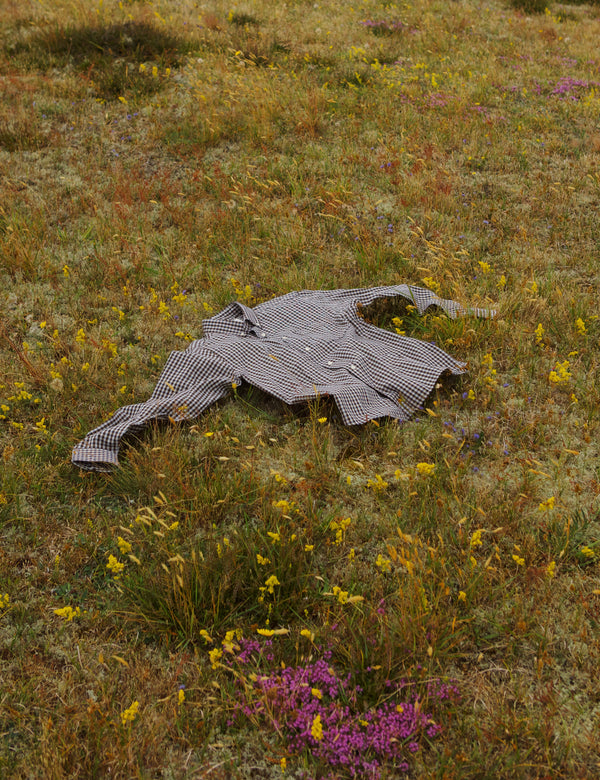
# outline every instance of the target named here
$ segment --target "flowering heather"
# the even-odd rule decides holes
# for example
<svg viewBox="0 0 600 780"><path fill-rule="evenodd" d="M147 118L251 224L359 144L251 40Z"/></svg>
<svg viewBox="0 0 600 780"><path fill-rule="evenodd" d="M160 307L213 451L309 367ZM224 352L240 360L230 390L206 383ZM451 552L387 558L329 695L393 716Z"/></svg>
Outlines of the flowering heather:
<svg viewBox="0 0 600 780"><path fill-rule="evenodd" d="M558 96L561 99L580 100L581 91L600 86L594 82L589 82L586 80L578 79L568 76L566 76L559 79L549 94Z"/></svg>
<svg viewBox="0 0 600 780"><path fill-rule="evenodd" d="M320 660L302 666L290 667L251 677L254 681L251 693L245 688L246 704L236 704L237 712L250 719L267 720L284 738L291 754L298 754L308 751L315 758L337 770L342 770L352 777L368 776L377 779L384 764L391 762L401 771L408 771L410 756L419 750L420 740L437 736L443 728L422 708L424 698L414 693L408 698L401 696L406 684L396 685L396 698L376 707L365 707L361 699L362 687L354 682L352 672L341 676L330 663L331 652L325 652ZM456 687L435 680L427 685L426 699L441 701L457 698L458 693ZM241 650L236 659L239 665L245 666L261 647L255 639L241 642Z"/></svg>

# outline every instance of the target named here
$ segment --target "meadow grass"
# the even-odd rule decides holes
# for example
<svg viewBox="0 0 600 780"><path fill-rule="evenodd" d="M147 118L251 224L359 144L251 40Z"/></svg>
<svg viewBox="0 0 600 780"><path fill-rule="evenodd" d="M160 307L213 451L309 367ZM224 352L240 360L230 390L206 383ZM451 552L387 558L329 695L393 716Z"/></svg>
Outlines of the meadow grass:
<svg viewBox="0 0 600 780"><path fill-rule="evenodd" d="M600 15L598 4L544 6L491 2L265 2L7 0L0 9L0 566L0 775L7 778L276 778L280 777L595 778L600 772L599 728L600 491L598 432L599 385ZM110 474L83 473L69 463L73 445L120 406L148 398L168 355L202 334L202 321L236 298L251 305L294 290L400 284L424 285L465 305L496 308L494 320L416 313L390 302L364 312L375 324L434 342L470 366L466 376L440 382L425 409L406 425L384 420L348 430L328 399L292 409L246 386L193 422L156 425L121 450L121 467Z"/></svg>

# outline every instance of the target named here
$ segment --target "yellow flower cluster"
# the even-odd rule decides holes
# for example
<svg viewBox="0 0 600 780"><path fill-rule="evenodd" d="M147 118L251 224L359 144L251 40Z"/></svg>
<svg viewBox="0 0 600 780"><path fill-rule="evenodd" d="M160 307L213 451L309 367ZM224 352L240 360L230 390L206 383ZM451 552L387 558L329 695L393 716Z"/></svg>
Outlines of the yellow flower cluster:
<svg viewBox="0 0 600 780"><path fill-rule="evenodd" d="M366 483L367 487L371 488L375 491L382 491L387 488L389 483L382 478L380 474L376 474L374 479L368 479Z"/></svg>
<svg viewBox="0 0 600 780"><path fill-rule="evenodd" d="M543 338L545 334L545 330L542 324L540 323L539 323L535 330L535 341L538 345L543 343Z"/></svg>
<svg viewBox="0 0 600 780"><path fill-rule="evenodd" d="M120 536L117 536L117 544L122 555L129 553L132 549L132 545Z"/></svg>
<svg viewBox="0 0 600 780"><path fill-rule="evenodd" d="M333 594L338 600L340 604L346 604L349 598L349 594L347 591L343 591L339 586L334 586L333 590Z"/></svg>
<svg viewBox="0 0 600 780"><path fill-rule="evenodd" d="M441 290L440 284L432 277L425 277L421 280L426 286L428 288L433 291L434 291L438 296Z"/></svg>
<svg viewBox="0 0 600 780"><path fill-rule="evenodd" d="M275 575L272 575L266 580L265 585L268 593L272 595L274 594L274 587L281 584Z"/></svg>
<svg viewBox="0 0 600 780"><path fill-rule="evenodd" d="M330 530L335 531L335 544L337 545L341 544L345 535L347 529L350 525L352 521L350 517L332 521L330 525Z"/></svg>
<svg viewBox="0 0 600 780"><path fill-rule="evenodd" d="M138 713L139 709L139 703L136 699L130 706L121 713L121 721L123 726L126 726L134 721Z"/></svg>
<svg viewBox="0 0 600 780"><path fill-rule="evenodd" d="M312 722L311 729L311 734L313 738L317 741L321 741L323 738L323 731L321 719L320 715L316 715Z"/></svg>
<svg viewBox="0 0 600 780"><path fill-rule="evenodd" d="M568 369L570 364L568 360L566 360L562 363L558 362L553 370L549 374L548 378L551 384L560 384L568 382L572 375Z"/></svg>
<svg viewBox="0 0 600 780"><path fill-rule="evenodd" d="M115 578L119 578L125 567L124 563L119 561L115 556L111 554L106 565L106 568L109 569Z"/></svg>
<svg viewBox="0 0 600 780"><path fill-rule="evenodd" d="M215 648L209 652L209 659L211 663L213 669L217 668L219 662L223 655L223 651L219 648Z"/></svg>
<svg viewBox="0 0 600 780"><path fill-rule="evenodd" d="M81 616L81 611L79 607L77 607L74 609L70 606L66 606L62 608L58 608L54 610L54 614L64 619L68 622L70 622L75 618Z"/></svg>
<svg viewBox="0 0 600 780"><path fill-rule="evenodd" d="M554 508L555 504L555 496L551 496L539 504L538 509L541 511L548 511Z"/></svg>
<svg viewBox="0 0 600 780"><path fill-rule="evenodd" d="M394 323L396 333L399 335L406 335L406 333L402 328L403 324L403 320L402 319L398 317L394 317L392 320L393 325Z"/></svg>

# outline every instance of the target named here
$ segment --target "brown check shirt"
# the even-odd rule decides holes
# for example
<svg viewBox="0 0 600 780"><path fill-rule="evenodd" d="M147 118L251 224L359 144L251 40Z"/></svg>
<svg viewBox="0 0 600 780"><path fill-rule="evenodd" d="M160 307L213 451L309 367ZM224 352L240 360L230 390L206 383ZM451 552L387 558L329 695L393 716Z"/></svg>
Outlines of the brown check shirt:
<svg viewBox="0 0 600 780"><path fill-rule="evenodd" d="M139 433L149 421L169 418L179 420L196 418L211 405L231 392L233 386L247 382L290 404L322 396L333 396L345 425L355 425L386 416L403 421L408 419L427 397L443 372L464 373L466 366L432 344L377 328L358 316L358 305L368 305L378 298L399 296L408 299L421 313L434 304L453 317L466 312L457 302L440 298L427 289L405 285L364 289L293 292L250 308L239 302L232 303L217 315L203 322L204 337L190 343L186 350L171 353L148 401L122 407L107 421L90 432L73 450L71 462L84 469L107 470L118 464L119 445L124 435ZM481 316L494 316L486 310L475 309L468 312Z"/></svg>

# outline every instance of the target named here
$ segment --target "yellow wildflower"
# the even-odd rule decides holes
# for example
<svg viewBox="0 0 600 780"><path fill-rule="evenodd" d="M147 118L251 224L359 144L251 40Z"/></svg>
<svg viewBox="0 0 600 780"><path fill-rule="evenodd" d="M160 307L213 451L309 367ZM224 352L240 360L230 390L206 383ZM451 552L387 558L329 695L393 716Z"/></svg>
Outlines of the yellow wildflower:
<svg viewBox="0 0 600 780"><path fill-rule="evenodd" d="M562 362L564 363L557 362L555 369L550 372L548 377L551 384L559 384L568 382L572 375L568 370L570 364L568 360Z"/></svg>
<svg viewBox="0 0 600 780"><path fill-rule="evenodd" d="M430 476L435 470L435 464L425 463L427 462L422 462L417 464L416 468L418 473L423 476Z"/></svg>
<svg viewBox="0 0 600 780"><path fill-rule="evenodd" d="M185 701L185 693L183 688L180 688L178 692L178 705L181 706Z"/></svg>
<svg viewBox="0 0 600 780"><path fill-rule="evenodd" d="M426 287L433 291L437 294L439 294L441 290L440 284L432 277L424 277L422 280Z"/></svg>
<svg viewBox="0 0 600 780"><path fill-rule="evenodd" d="M59 608L54 610L54 614L65 619L67 622L71 622L75 617L79 617L81 615L81 611L79 607L77 607L74 609L70 606L65 606L67 607Z"/></svg>
<svg viewBox="0 0 600 780"><path fill-rule="evenodd" d="M132 551L132 545L127 541L120 536L118 536L117 540L117 544L122 555L124 555Z"/></svg>
<svg viewBox="0 0 600 780"><path fill-rule="evenodd" d="M213 669L217 668L219 662L223 655L223 651L219 648L215 648L209 652L209 659L211 663Z"/></svg>
<svg viewBox="0 0 600 780"><path fill-rule="evenodd" d="M130 706L121 713L121 721L123 726L125 726L132 722L136 717L138 713L139 707L139 703L136 699Z"/></svg>
<svg viewBox="0 0 600 780"><path fill-rule="evenodd" d="M338 586L334 586L333 591L333 595L337 597L339 604L345 604L348 602L349 592L343 590Z"/></svg>
<svg viewBox="0 0 600 780"><path fill-rule="evenodd" d="M115 556L111 554L109 557L108 562L106 566L112 573L115 578L119 577L125 567L125 564L117 560Z"/></svg>
<svg viewBox="0 0 600 780"><path fill-rule="evenodd" d="M323 730L320 715L316 715L312 722L311 729L311 735L317 742L323 740Z"/></svg>
<svg viewBox="0 0 600 780"><path fill-rule="evenodd" d="M587 332L586 327L584 321L580 318L578 318L575 323L575 326L577 331L579 335L586 335Z"/></svg>
<svg viewBox="0 0 600 780"><path fill-rule="evenodd" d="M232 654L237 647L234 642L236 631L236 629L226 632L225 636L221 643L224 651Z"/></svg>
<svg viewBox="0 0 600 780"><path fill-rule="evenodd" d="M379 491L383 490L387 488L389 483L382 479L382 478L379 474L375 474L375 479L368 479L366 485L371 488L375 491Z"/></svg>
<svg viewBox="0 0 600 780"><path fill-rule="evenodd" d="M275 575L273 575L266 580L265 585L267 589L270 594L274 594L274 586L281 584Z"/></svg>
<svg viewBox="0 0 600 780"><path fill-rule="evenodd" d="M524 566L525 562L525 559L513 553L512 558L518 566Z"/></svg>
<svg viewBox="0 0 600 780"><path fill-rule="evenodd" d="M535 331L535 340L536 344L541 344L543 340L544 334L545 336L545 331L542 324L540 323L539 323Z"/></svg>
<svg viewBox="0 0 600 780"><path fill-rule="evenodd" d="M551 496L539 504L538 509L541 511L547 511L553 509L555 505L555 496Z"/></svg>

